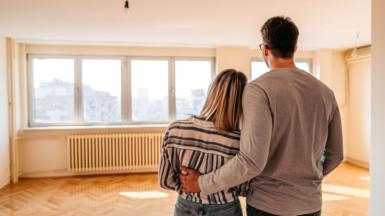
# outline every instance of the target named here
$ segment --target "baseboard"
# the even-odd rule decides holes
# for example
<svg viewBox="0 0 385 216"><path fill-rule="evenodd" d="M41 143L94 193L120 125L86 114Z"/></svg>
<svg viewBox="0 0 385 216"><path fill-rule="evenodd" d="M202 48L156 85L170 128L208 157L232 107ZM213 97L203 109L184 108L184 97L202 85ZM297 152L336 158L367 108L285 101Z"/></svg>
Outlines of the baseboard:
<svg viewBox="0 0 385 216"><path fill-rule="evenodd" d="M1 179L0 182L0 189L1 189L10 183L10 176L6 177L5 179Z"/></svg>
<svg viewBox="0 0 385 216"><path fill-rule="evenodd" d="M121 174L126 174L145 173L154 173L158 171L155 169L139 169L135 170L115 171L93 172L88 172L80 173L70 172L65 169L62 170L47 171L37 172L31 172L27 173L23 172L20 176L20 178L40 178L61 177L82 176L108 175Z"/></svg>
<svg viewBox="0 0 385 216"><path fill-rule="evenodd" d="M347 162L357 166L365 169L369 169L370 167L369 163L365 162L355 159L348 157L346 157L345 160Z"/></svg>

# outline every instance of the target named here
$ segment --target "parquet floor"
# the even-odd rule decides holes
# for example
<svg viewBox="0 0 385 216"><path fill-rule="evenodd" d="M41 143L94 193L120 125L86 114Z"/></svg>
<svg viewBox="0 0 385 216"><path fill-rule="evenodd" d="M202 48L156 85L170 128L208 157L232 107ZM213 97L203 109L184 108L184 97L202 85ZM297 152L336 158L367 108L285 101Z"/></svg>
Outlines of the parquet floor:
<svg viewBox="0 0 385 216"><path fill-rule="evenodd" d="M125 175L82 177L56 178L32 179L21 179L20 183L13 185L9 185L0 190L0 216L7 216L32 215L45 216L57 215L74 216L92 215L115 216L119 216L123 215L132 216L153 216L172 215L173 207L176 197L175 193L163 190L157 185L157 179L155 174L140 174L136 175ZM323 215L338 216L353 216L368 215L369 183L369 178L368 171L349 164L345 163L326 179L324 185L324 204Z"/></svg>

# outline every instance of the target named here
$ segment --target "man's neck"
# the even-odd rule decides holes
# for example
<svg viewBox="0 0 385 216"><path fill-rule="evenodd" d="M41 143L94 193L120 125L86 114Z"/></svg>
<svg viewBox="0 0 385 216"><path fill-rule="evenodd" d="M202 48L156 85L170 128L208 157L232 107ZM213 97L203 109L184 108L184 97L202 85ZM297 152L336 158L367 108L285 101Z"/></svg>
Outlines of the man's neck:
<svg viewBox="0 0 385 216"><path fill-rule="evenodd" d="M296 67L294 61L294 59L293 58L289 59L275 58L270 61L271 67L271 69L288 68L294 68Z"/></svg>

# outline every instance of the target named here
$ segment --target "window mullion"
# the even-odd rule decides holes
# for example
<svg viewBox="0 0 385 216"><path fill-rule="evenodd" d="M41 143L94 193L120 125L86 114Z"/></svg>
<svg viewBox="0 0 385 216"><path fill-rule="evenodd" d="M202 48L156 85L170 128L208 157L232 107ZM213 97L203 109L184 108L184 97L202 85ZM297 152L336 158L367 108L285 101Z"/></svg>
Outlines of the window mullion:
<svg viewBox="0 0 385 216"><path fill-rule="evenodd" d="M121 101L121 120L123 124L127 124L127 117L128 119L127 112L127 77L127 67L126 58L122 57L121 60Z"/></svg>
<svg viewBox="0 0 385 216"><path fill-rule="evenodd" d="M219 71L216 71L216 62L214 58L212 58L210 59L211 65L211 78L210 83L215 79L216 75L217 73L218 75Z"/></svg>
<svg viewBox="0 0 385 216"><path fill-rule="evenodd" d="M169 61L169 102L169 121L172 122L176 120L176 102L175 83L175 58L170 58Z"/></svg>
<svg viewBox="0 0 385 216"><path fill-rule="evenodd" d="M31 56L27 55L28 67L27 75L28 87L28 127L30 127L35 123L35 119L34 115L35 111L35 106L33 100L35 92L34 92L35 90L33 84L33 77L34 73L33 68L33 59Z"/></svg>
<svg viewBox="0 0 385 216"><path fill-rule="evenodd" d="M81 64L81 60L77 55L75 58L75 102L75 120L77 125L80 125L84 123L83 118L82 105L83 107L82 100L82 75Z"/></svg>
<svg viewBox="0 0 385 216"><path fill-rule="evenodd" d="M124 79L125 85L124 89L125 93L124 95L125 105L125 112L124 110L125 116L125 123L130 124L132 123L132 96L131 76L131 59L130 57L126 57L125 66L125 75Z"/></svg>

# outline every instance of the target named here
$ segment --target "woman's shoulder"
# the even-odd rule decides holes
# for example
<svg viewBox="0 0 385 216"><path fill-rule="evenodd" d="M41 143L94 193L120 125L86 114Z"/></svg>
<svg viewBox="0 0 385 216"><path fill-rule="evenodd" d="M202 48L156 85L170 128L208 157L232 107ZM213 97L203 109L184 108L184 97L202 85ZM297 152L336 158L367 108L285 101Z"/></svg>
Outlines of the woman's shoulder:
<svg viewBox="0 0 385 216"><path fill-rule="evenodd" d="M240 132L238 131L233 131L231 132L219 130L215 128L213 122L194 116L191 117L183 120L178 120L170 124L167 131L170 133L179 133L177 134L184 133L189 133L190 135L197 134L204 134L208 136L216 135L217 136L221 136L229 138L232 138L236 140L239 140L240 136Z"/></svg>
<svg viewBox="0 0 385 216"><path fill-rule="evenodd" d="M186 118L188 119L178 120L177 120L171 123L168 128L170 130L177 127L182 126L190 126L194 125L194 123L192 119L190 118Z"/></svg>
<svg viewBox="0 0 385 216"><path fill-rule="evenodd" d="M169 127L166 135L167 137L167 145L178 148L186 149L190 149L213 153L214 154L229 155L233 155L237 153L239 149L240 134L237 132L228 132L219 130L214 127L212 122L201 119L196 117L192 117L184 120L179 120L172 123Z"/></svg>

